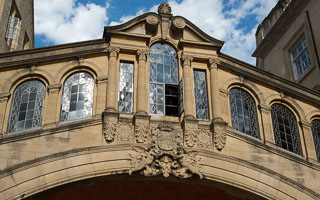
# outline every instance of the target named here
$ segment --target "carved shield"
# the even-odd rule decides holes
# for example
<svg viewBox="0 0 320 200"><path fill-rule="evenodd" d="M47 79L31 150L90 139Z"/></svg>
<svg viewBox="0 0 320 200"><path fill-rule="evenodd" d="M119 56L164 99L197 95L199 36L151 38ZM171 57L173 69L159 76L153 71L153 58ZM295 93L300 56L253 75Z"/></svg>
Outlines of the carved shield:
<svg viewBox="0 0 320 200"><path fill-rule="evenodd" d="M175 136L174 132L164 131L162 131L158 130L158 147L163 150L168 151L172 150L174 149L176 145Z"/></svg>

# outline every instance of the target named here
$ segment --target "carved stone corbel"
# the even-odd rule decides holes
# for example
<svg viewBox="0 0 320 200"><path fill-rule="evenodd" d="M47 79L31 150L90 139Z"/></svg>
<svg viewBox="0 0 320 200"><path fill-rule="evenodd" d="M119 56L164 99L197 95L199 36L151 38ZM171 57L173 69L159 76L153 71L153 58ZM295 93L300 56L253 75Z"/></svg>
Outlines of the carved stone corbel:
<svg viewBox="0 0 320 200"><path fill-rule="evenodd" d="M118 121L119 113L115 112L111 112L105 111L103 114L103 134L105 139L107 143L110 143L114 141L115 139L116 134L118 125Z"/></svg>
<svg viewBox="0 0 320 200"><path fill-rule="evenodd" d="M134 132L135 130L135 139L137 143L147 143L149 140L151 133L151 128L149 124L150 116L146 114L137 113L134 118L135 127Z"/></svg>
<svg viewBox="0 0 320 200"><path fill-rule="evenodd" d="M220 151L225 147L226 143L226 132L227 122L223 121L223 119L221 118L215 118L212 124L213 126L214 135L213 139L214 139L213 143L214 143L216 148Z"/></svg>

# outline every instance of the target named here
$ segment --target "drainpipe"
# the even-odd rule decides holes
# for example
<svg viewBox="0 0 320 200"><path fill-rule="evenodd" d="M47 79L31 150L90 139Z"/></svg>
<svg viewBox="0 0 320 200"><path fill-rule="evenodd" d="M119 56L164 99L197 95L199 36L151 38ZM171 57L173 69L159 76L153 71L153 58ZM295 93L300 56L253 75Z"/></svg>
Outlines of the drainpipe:
<svg viewBox="0 0 320 200"><path fill-rule="evenodd" d="M309 13L310 12L306 11L307 18L309 26L311 32L312 40L316 56L319 69L320 69L320 61L319 56L316 45L313 31L311 22L310 18Z"/></svg>

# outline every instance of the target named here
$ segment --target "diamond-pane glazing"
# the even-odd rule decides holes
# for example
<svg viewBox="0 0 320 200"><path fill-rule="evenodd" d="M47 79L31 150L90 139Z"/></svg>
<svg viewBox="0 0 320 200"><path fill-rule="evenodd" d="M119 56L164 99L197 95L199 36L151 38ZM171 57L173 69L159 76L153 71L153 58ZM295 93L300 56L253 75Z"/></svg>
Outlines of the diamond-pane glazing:
<svg viewBox="0 0 320 200"><path fill-rule="evenodd" d="M237 88L234 88L230 90L229 95L230 106L231 110L232 128L236 130L259 139L258 119L257 121L256 105L253 99L249 93L241 89Z"/></svg>
<svg viewBox="0 0 320 200"><path fill-rule="evenodd" d="M176 56L176 52L174 48L167 44L156 43L150 48L149 67L149 112L152 114L156 114L165 115L165 103L164 99L165 95L165 85L167 84L174 85L178 85L178 65Z"/></svg>
<svg viewBox="0 0 320 200"><path fill-rule="evenodd" d="M88 117L92 115L93 94L94 86L94 82L93 77L89 74L85 72L78 72L68 77L64 84L60 116L60 121L62 122L66 121L70 121L83 118Z"/></svg>
<svg viewBox="0 0 320 200"><path fill-rule="evenodd" d="M194 71L194 91L195 97L196 113L196 117L199 119L209 119L208 103L207 90L206 73L205 71L195 70Z"/></svg>
<svg viewBox="0 0 320 200"><path fill-rule="evenodd" d="M320 162L320 120L317 119L312 121L312 130L313 136L315 147L316 152L318 161Z"/></svg>
<svg viewBox="0 0 320 200"><path fill-rule="evenodd" d="M277 146L297 154L302 155L301 145L300 140L296 119L294 115L289 109L284 106L280 104L273 104L271 108L271 113L273 129L275 137L275 141Z"/></svg>
<svg viewBox="0 0 320 200"><path fill-rule="evenodd" d="M133 64L131 63L125 63L121 62L120 64L119 71L119 84L118 103L118 108L119 112L133 112Z"/></svg>
<svg viewBox="0 0 320 200"><path fill-rule="evenodd" d="M7 132L10 133L41 127L43 104L45 96L46 89L45 85L41 82L36 80L28 81L23 83L14 91L13 100L11 107L11 110L9 119Z"/></svg>

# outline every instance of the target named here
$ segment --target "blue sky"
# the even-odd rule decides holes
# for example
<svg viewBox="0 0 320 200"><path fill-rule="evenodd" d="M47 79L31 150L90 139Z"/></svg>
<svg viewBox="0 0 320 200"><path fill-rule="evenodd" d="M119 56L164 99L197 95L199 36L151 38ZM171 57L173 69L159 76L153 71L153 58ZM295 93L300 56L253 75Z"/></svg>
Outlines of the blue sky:
<svg viewBox="0 0 320 200"><path fill-rule="evenodd" d="M59 0L34 0L35 12L35 46L39 47L67 43L87 40L101 38L104 26L121 24L137 16L146 12L156 12L158 5L164 0ZM276 4L277 0L165 0L171 5L173 15L179 15L183 16L192 22L209 35L225 42L222 52L252 64L255 64L255 58L250 57L255 48L255 32L258 25Z"/></svg>

